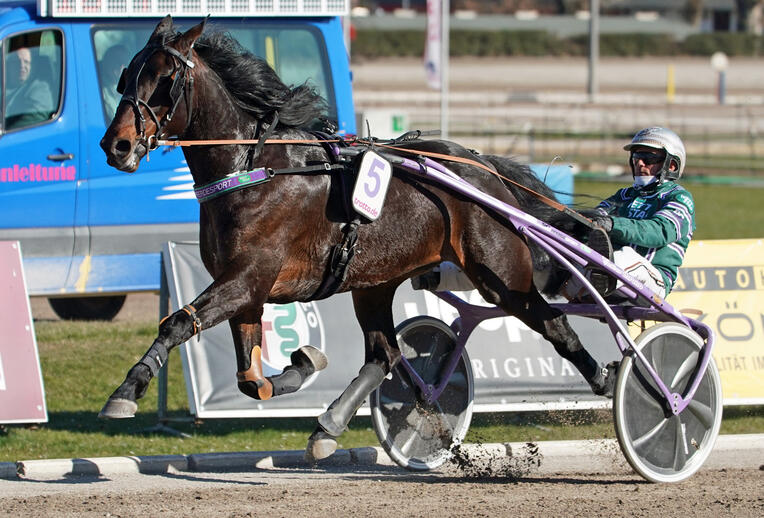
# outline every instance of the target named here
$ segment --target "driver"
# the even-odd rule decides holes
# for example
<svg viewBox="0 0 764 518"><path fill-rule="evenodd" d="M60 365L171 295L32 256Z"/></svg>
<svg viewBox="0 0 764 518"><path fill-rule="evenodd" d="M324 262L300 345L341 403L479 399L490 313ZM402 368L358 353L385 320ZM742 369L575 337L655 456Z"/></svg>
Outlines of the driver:
<svg viewBox="0 0 764 518"><path fill-rule="evenodd" d="M589 235L588 242L590 247L611 258L617 266L641 282L659 297L665 298L676 282L678 269L681 264L695 228L694 203L690 192L676 183L683 173L686 159L685 147L679 136L671 130L663 127L649 127L639 131L624 148L629 154L629 162L634 185L619 190L598 205L594 221L599 227ZM430 272L412 279L413 288L420 289L462 291L474 289L470 281L455 264L444 262ZM618 289L622 284L603 272L588 272L590 280L597 291L606 295ZM577 277L572 276L560 289L560 294L570 300L577 300L589 294Z"/></svg>
<svg viewBox="0 0 764 518"><path fill-rule="evenodd" d="M589 245L600 252L607 252L610 248L604 236L606 234L614 249L612 262L641 282L659 297L666 298L677 280L677 272L696 227L693 197L690 192L675 182L682 176L686 159L685 147L679 136L669 129L661 127L648 127L638 132L624 149L629 152L629 163L632 173L633 185L619 190L612 196L601 202L597 208L599 215L593 219L604 232L590 234ZM569 299L576 299L583 295L581 284L573 277L561 288L561 294ZM606 286L613 279L603 273L591 272L591 283L601 292L611 292L613 287Z"/></svg>

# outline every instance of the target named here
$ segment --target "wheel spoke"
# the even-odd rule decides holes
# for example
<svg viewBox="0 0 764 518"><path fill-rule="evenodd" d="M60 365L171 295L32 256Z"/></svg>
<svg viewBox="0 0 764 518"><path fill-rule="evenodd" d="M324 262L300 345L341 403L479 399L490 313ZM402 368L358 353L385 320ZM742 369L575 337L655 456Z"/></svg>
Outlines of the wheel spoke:
<svg viewBox="0 0 764 518"><path fill-rule="evenodd" d="M675 442L674 447L674 456L673 469L678 472L683 468L686 463L687 455L685 452L685 448L687 448L686 439L683 432L684 429L680 421L677 420L676 424L677 424L675 431L674 438Z"/></svg>
<svg viewBox="0 0 764 518"><path fill-rule="evenodd" d="M627 394L629 399L631 398L632 394L639 397L640 401L646 403L651 407L662 414L663 408L662 403L657 400L653 395L654 389L645 382L639 382L637 377L635 376L629 380L627 387L630 389ZM637 402L632 402L629 404L633 404Z"/></svg>
<svg viewBox="0 0 764 518"><path fill-rule="evenodd" d="M649 441L662 431L666 427L670 420L664 418L660 421L651 429L641 436L632 440L632 443L635 449L639 448L644 444Z"/></svg>
<svg viewBox="0 0 764 518"><path fill-rule="evenodd" d="M689 377L694 371L697 364L698 353L694 350L680 365L669 386L671 390L675 392L676 388L680 386L680 382Z"/></svg>
<svg viewBox="0 0 764 518"><path fill-rule="evenodd" d="M651 343L649 347L650 351L650 355L645 355L649 360L655 371L660 376L664 375L663 368L663 355L664 349L663 345L663 340L656 340Z"/></svg>
<svg viewBox="0 0 764 518"><path fill-rule="evenodd" d="M423 440L422 433L421 435L422 430L425 425L430 425L430 418L427 413L423 414L420 413L418 421L411 434L407 439L400 447L400 451L407 457L411 458L410 451L414 445L418 445L418 438Z"/></svg>
<svg viewBox="0 0 764 518"><path fill-rule="evenodd" d="M430 372L431 366L433 366L437 369L441 364L442 357L446 357L447 353L438 354L438 349L442 346L441 341L442 335L437 334L431 336L427 335L417 342L418 344L423 342L425 345L415 348L418 352L418 356L422 361L421 374L426 382L434 383L437 372ZM432 374L432 379L425 379L430 377L429 374Z"/></svg>
<svg viewBox="0 0 764 518"><path fill-rule="evenodd" d="M694 399L689 402L688 408L693 415L697 418L706 430L712 429L715 415L713 409L708 405Z"/></svg>
<svg viewBox="0 0 764 518"><path fill-rule="evenodd" d="M446 414L439 401L436 400L434 403L435 408L437 408L438 412L438 416L440 420L444 425L444 429L445 427L448 431L452 442L455 435L454 429L452 425L449 421Z"/></svg>
<svg viewBox="0 0 764 518"><path fill-rule="evenodd" d="M404 401L397 399L382 394L380 397L380 406L384 407L386 410L391 411L399 412L406 408L412 408L415 404L414 402Z"/></svg>
<svg viewBox="0 0 764 518"><path fill-rule="evenodd" d="M414 429L409 429L409 435L405 441L398 448L401 453L407 457L409 457L409 451L415 442L419 429L421 425L421 420Z"/></svg>

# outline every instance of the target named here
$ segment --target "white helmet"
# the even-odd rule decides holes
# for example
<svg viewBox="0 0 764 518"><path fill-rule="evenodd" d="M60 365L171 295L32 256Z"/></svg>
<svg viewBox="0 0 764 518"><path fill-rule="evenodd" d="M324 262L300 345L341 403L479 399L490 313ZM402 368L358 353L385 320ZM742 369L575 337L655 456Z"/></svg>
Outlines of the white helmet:
<svg viewBox="0 0 764 518"><path fill-rule="evenodd" d="M649 127L639 131L633 138L631 142L623 147L624 149L631 152L634 147L640 146L664 150L666 153L666 158L661 169L657 174L659 182L666 180L676 180L681 177L685 166L686 154L685 147L679 136L674 132L666 128L660 127ZM676 163L676 169L672 171L669 168L672 160ZM629 162L633 172L633 165L630 152L630 158Z"/></svg>

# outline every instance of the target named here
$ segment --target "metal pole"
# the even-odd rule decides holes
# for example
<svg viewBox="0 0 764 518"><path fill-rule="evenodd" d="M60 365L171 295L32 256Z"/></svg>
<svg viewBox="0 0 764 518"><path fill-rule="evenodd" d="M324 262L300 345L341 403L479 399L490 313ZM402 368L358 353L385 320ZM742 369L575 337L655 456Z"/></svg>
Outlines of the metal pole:
<svg viewBox="0 0 764 518"><path fill-rule="evenodd" d="M718 100L719 104L724 105L726 101L726 71L721 69L718 73Z"/></svg>
<svg viewBox="0 0 764 518"><path fill-rule="evenodd" d="M449 41L450 29L449 25L450 17L450 4L449 0L443 0L441 8L441 43L440 47L441 53L441 104L440 108L441 114L441 120L440 124L441 130L441 138L447 139L449 135L449 117L448 108L449 86Z"/></svg>
<svg viewBox="0 0 764 518"><path fill-rule="evenodd" d="M598 70L597 70L599 55L599 0L590 0L589 42L588 84L588 93L590 102L595 102L598 91Z"/></svg>
<svg viewBox="0 0 764 518"><path fill-rule="evenodd" d="M158 421L156 425L145 431L152 433L164 433L181 437L190 437L190 435L183 432L178 431L167 425L170 420L188 422L193 421L193 418L170 418L167 414L168 374L169 356L167 360L160 369L157 375L158 390L157 403L157 415ZM164 257L161 257L160 276L159 313L160 321L169 315L170 301L170 297L169 288L166 277L166 271L164 265Z"/></svg>
<svg viewBox="0 0 764 518"><path fill-rule="evenodd" d="M158 420L160 424L166 423L167 417L167 408L168 378L167 369L168 371L169 356L163 367L159 370L157 378L158 386ZM161 263L160 272L159 314L159 322L169 315L169 307L170 303L169 296L169 290L166 278L166 274L164 266L164 261L160 259Z"/></svg>

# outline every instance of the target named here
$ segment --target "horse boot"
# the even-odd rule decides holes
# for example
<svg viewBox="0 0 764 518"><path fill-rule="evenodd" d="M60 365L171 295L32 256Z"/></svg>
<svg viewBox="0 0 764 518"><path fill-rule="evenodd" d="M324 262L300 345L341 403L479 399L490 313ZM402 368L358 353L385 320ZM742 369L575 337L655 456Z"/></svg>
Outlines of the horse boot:
<svg viewBox="0 0 764 518"><path fill-rule="evenodd" d="M581 349L572 353L566 358L573 363L590 386L594 395L603 396L612 400L620 366L620 361L613 361L604 366L597 363L585 349Z"/></svg>
<svg viewBox="0 0 764 518"><path fill-rule="evenodd" d="M324 369L328 364L328 360L324 353L315 347L309 345L301 347L293 352L290 356L291 364L284 369L282 373L268 378L273 386L273 396L295 392L300 388L307 378L316 372Z"/></svg>
<svg viewBox="0 0 764 518"><path fill-rule="evenodd" d="M344 432L348 423L369 394L382 383L385 377L385 372L380 366L374 363L367 363L360 369L359 374L325 412L318 417L319 424L309 438L305 453L305 460L310 463L329 457L336 451L337 445L336 439Z"/></svg>

